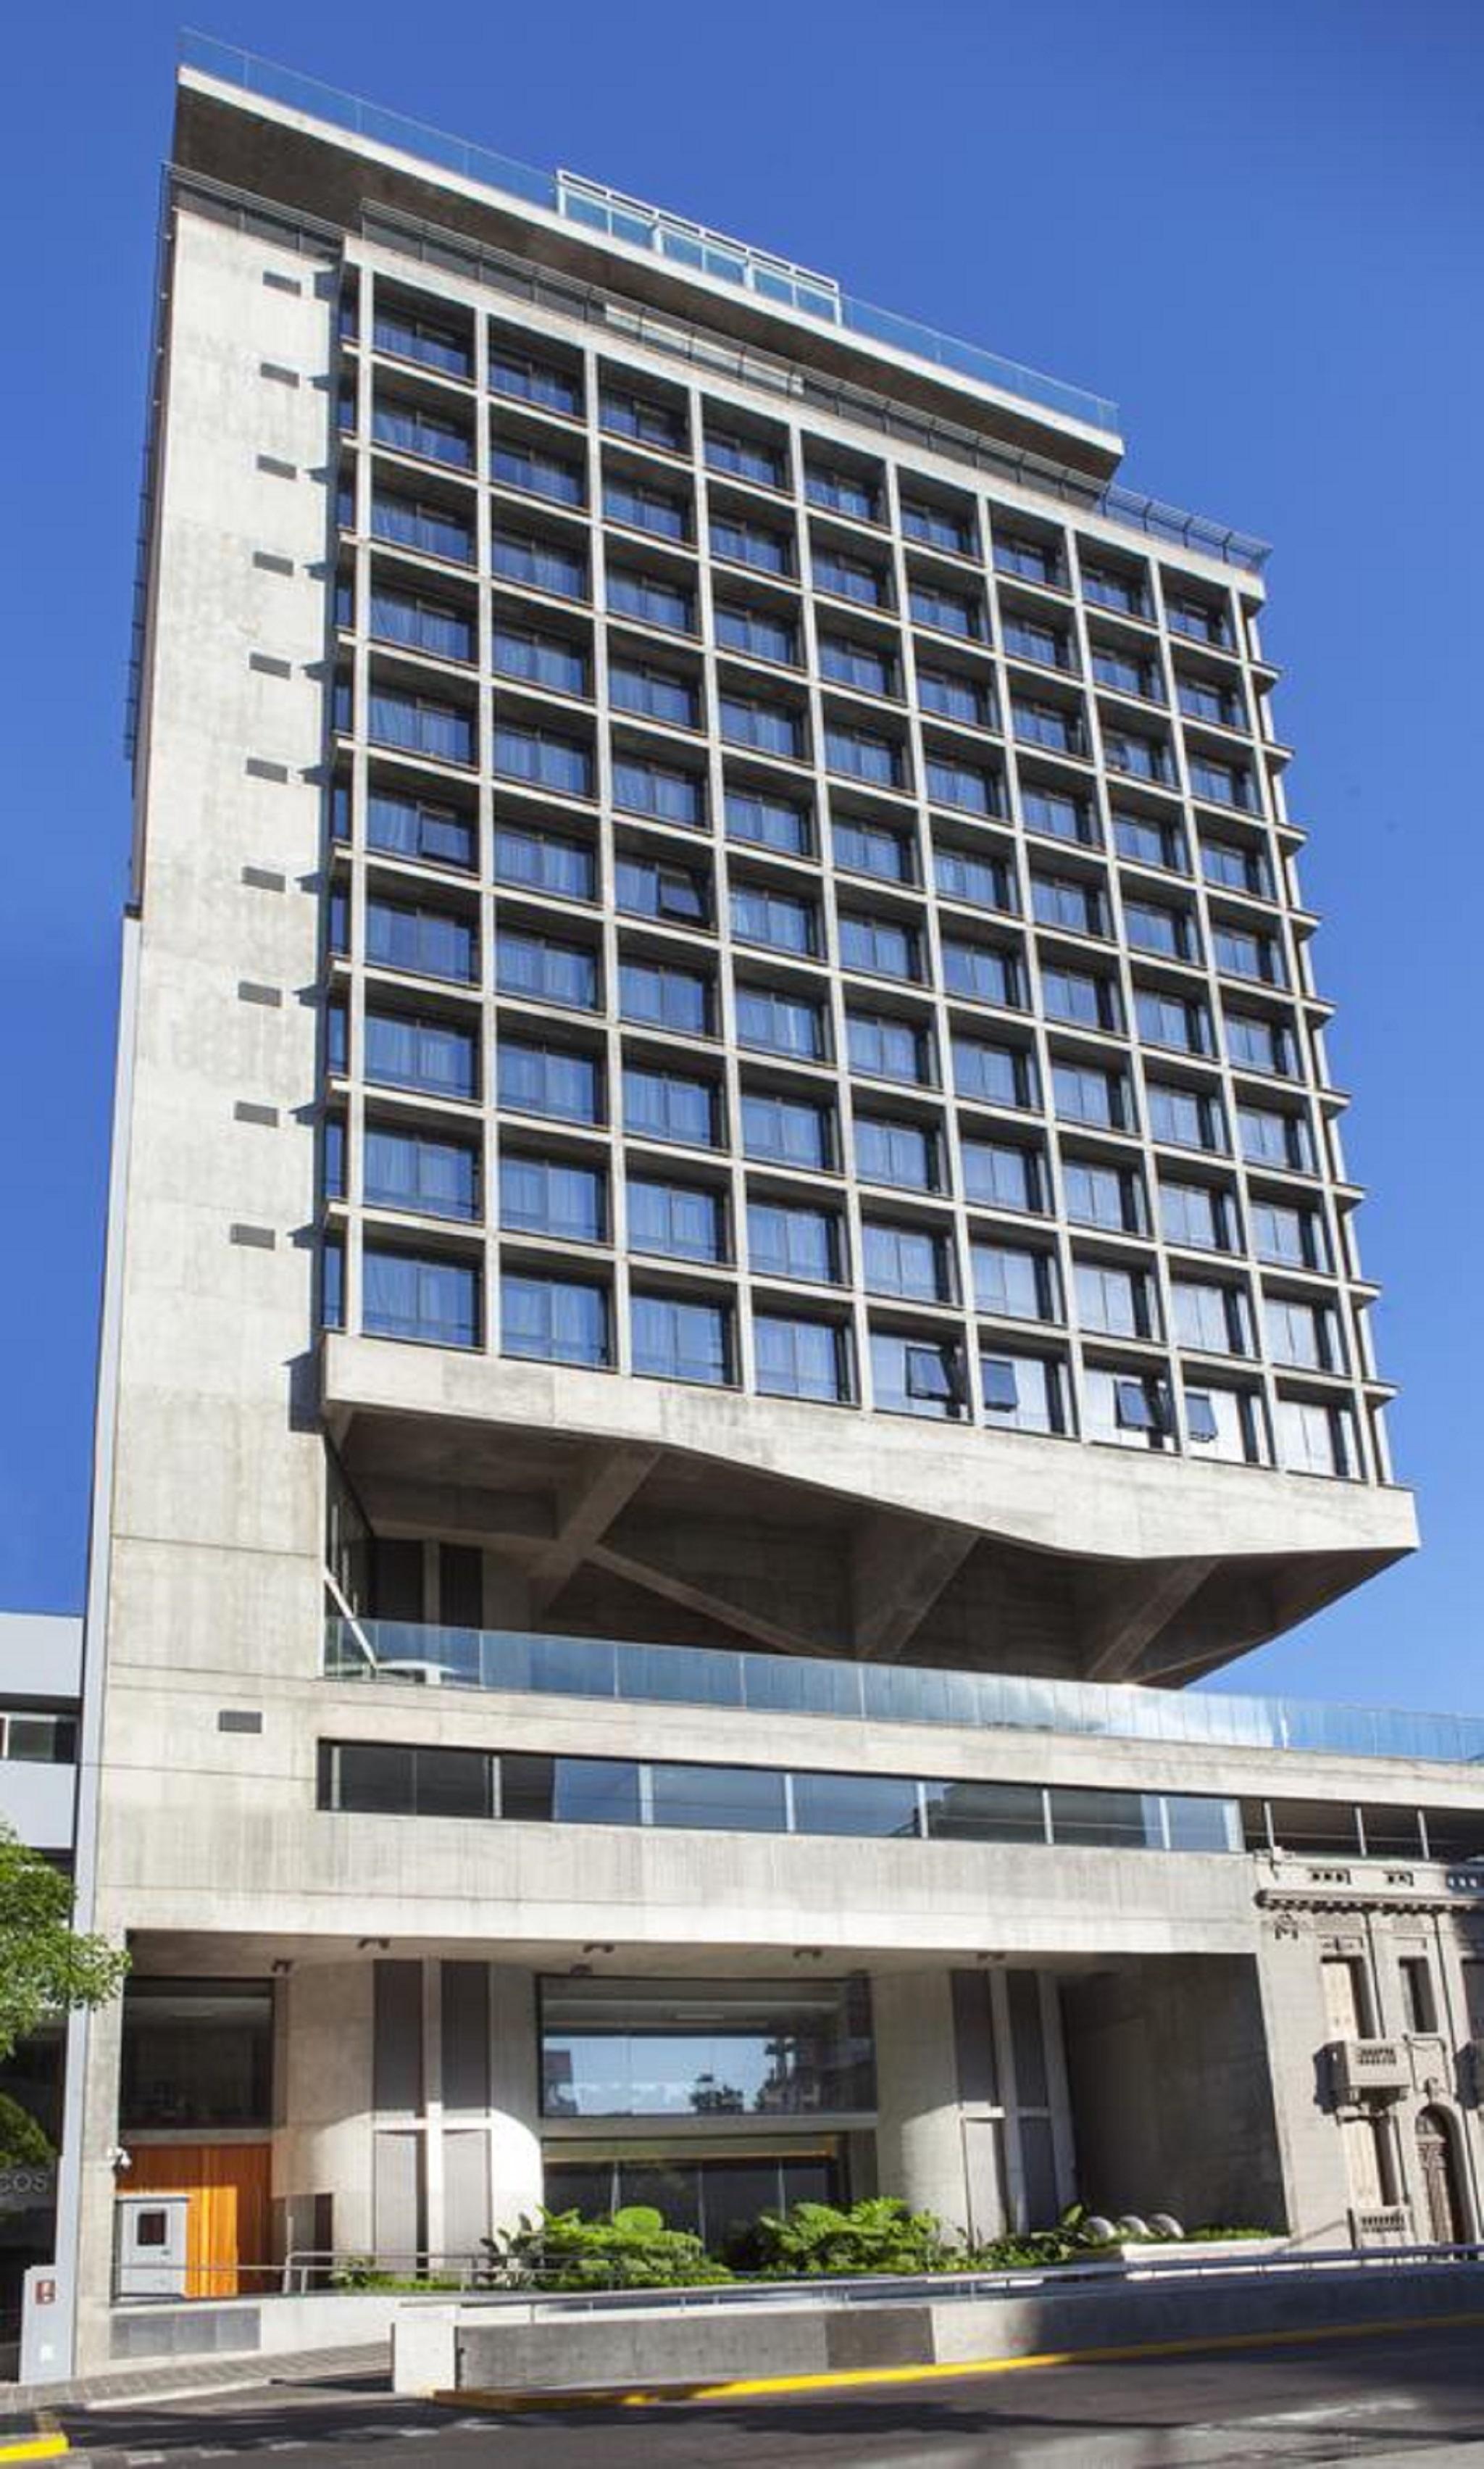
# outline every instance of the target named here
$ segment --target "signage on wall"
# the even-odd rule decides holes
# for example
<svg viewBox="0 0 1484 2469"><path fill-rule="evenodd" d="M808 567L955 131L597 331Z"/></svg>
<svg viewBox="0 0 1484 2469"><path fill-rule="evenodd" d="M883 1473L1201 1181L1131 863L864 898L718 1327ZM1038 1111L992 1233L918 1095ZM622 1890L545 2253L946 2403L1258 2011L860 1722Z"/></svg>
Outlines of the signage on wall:
<svg viewBox="0 0 1484 2469"><path fill-rule="evenodd" d="M55 2201L57 2181L57 2168L55 2163L0 2167L0 2213L29 2210Z"/></svg>

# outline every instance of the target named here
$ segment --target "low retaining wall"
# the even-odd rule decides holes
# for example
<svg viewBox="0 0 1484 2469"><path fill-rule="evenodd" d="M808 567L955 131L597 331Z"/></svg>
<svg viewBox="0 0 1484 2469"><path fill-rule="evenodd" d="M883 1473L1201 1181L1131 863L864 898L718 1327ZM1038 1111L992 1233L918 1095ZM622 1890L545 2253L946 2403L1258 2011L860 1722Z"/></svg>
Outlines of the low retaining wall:
<svg viewBox="0 0 1484 2469"><path fill-rule="evenodd" d="M550 2314L531 2306L404 2304L393 2324L393 2384L403 2393L481 2389L514 2393L705 2384L908 2365L948 2365L1053 2352L1211 2341L1484 2312L1484 2264L1412 2263L1383 2269L1342 2264L1266 2273L1228 2271L1107 2277L1059 2289L1039 2277L992 2295L870 2300L793 2293L749 2303L676 2304Z"/></svg>
<svg viewBox="0 0 1484 2469"><path fill-rule="evenodd" d="M109 2355L118 2362L243 2354L269 2355L372 2343L386 2339L403 2299L398 2294L382 2292L342 2293L330 2291L295 2296L270 2296L243 2300L160 2300L112 2308L108 2320Z"/></svg>

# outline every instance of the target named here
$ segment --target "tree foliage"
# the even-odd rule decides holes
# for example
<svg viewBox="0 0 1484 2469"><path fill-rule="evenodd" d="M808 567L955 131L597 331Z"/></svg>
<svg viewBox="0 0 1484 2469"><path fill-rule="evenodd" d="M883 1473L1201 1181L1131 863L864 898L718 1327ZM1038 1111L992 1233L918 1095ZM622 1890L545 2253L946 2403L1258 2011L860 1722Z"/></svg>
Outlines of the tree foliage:
<svg viewBox="0 0 1484 2469"><path fill-rule="evenodd" d="M118 1994L128 1967L128 1955L99 1936L75 1933L72 1925L73 1889L71 1881L51 1862L19 1841L12 1829L0 1822L0 2064L10 2055L18 2042L56 2014L103 2006Z"/></svg>

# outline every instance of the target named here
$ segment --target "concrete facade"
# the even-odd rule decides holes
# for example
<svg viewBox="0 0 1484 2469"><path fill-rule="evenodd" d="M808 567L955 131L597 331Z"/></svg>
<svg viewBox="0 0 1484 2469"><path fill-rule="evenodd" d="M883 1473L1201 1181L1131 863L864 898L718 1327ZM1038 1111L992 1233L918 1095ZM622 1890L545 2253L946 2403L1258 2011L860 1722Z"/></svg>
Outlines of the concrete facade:
<svg viewBox="0 0 1484 2469"><path fill-rule="evenodd" d="M977 2240L1045 2221L1071 2198L1346 2241L1423 2222L1441 2109L1461 2221L1479 2227L1467 1959L1482 1929L1469 1748L1278 1750L1267 1732L1183 1736L1168 1685L1219 1666L1411 1547L1411 1501L1392 1481L1308 942L1250 558L1172 542L1115 493L1112 414L952 373L651 251L305 114L220 67L181 74L136 732L135 996L125 1016L90 1630L84 1915L134 1948L128 2004L88 2029L73 2164L80 2365L137 2340L115 2303L115 2196L130 2182L192 2203L188 2296L258 2301L288 2260L458 2258L550 2196L661 2185L719 2222L727 2188L901 2193ZM1399 2036L1408 2081L1339 2098L1330 1937L1364 1941L1364 2041ZM1006 1718L847 1694L934 1678L1063 1692ZM833 1115L821 1165L749 1143L790 1104ZM1436 2032L1403 2020L1395 1947L1425 1940ZM632 1110L686 1082L709 1091L709 1142ZM815 1007L819 1051L756 1045L762 1002ZM717 524L796 540L790 574L717 546ZM605 1690L572 1674L602 1640L650 1662ZM581 590L512 564L514 537L583 563ZM756 805L812 816L798 848L742 836ZM627 572L692 609L669 630L623 598ZM1021 1161L1032 1208L972 1179L991 1152ZM532 1106L553 1056L604 1099ZM834 639L893 664L889 693L842 675ZM1178 1055L1149 1036L1157 1002L1200 1027ZM1184 957L1149 948L1148 904L1181 912ZM795 659L738 646L741 621L792 633ZM796 946L759 945L755 919L809 912ZM663 1010L681 979L707 982L703 1025ZM826 1255L770 1254L823 1209ZM585 754L583 787L540 773L546 745ZM1282 1034L1265 1077L1240 1041L1256 1019ZM1129 773L1128 732L1163 749L1164 781ZM1376 2202L1355 2133L1383 2111ZM1218 1250L1192 1234L1187 1188L1211 1197ZM735 733L789 715L793 753ZM932 1060L892 1079L890 1030ZM1320 1922L1334 1868L1358 1918ZM510 665L575 659L565 689ZM1066 647L1037 683L1036 627Z"/></svg>

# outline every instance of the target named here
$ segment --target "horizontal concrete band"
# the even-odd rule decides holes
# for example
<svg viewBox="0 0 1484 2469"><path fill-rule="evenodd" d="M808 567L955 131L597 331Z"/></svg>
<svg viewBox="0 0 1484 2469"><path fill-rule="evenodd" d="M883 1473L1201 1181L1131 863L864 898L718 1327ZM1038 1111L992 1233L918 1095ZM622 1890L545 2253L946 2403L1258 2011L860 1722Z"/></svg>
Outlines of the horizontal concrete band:
<svg viewBox="0 0 1484 2469"><path fill-rule="evenodd" d="M1484 2266L1421 2267L1224 2280L1194 2278L981 2299L904 2304L647 2311L640 2317L480 2324L455 2313L398 2319L394 2377L399 2390L503 2394L667 2391L698 2387L930 2368L964 2371L1001 2360L1144 2347L1199 2347L1267 2337L1295 2338L1484 2318Z"/></svg>

